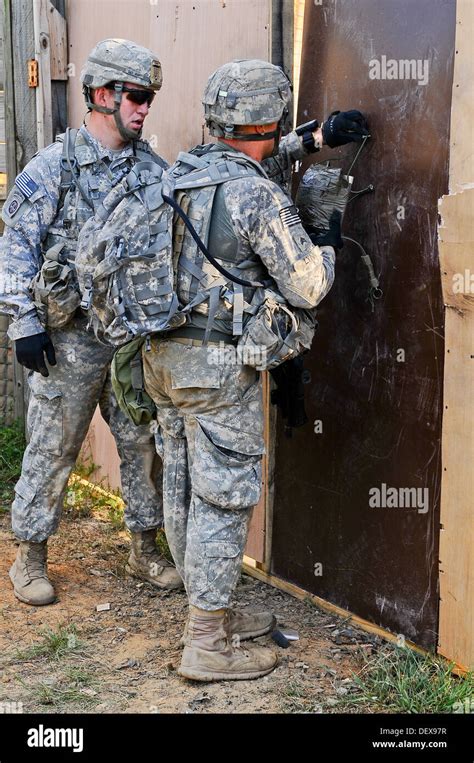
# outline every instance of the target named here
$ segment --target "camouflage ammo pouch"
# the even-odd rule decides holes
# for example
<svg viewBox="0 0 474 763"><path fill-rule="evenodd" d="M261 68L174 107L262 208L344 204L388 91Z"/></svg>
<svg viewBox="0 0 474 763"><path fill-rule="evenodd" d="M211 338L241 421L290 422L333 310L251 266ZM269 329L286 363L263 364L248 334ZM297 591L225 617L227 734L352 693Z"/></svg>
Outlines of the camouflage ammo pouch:
<svg viewBox="0 0 474 763"><path fill-rule="evenodd" d="M306 350L310 349L316 326L315 310L290 307L282 296L270 289L265 289L262 295L262 290L257 290L254 297L253 304L260 304L255 313L248 321L237 345L237 351L243 363L252 366L261 371L275 368L285 361L299 355Z"/></svg>
<svg viewBox="0 0 474 763"><path fill-rule="evenodd" d="M40 271L32 280L30 287L39 318L45 329L54 329L63 327L70 321L80 304L81 298L74 269L60 256L65 244L61 243L50 248L44 255L44 261Z"/></svg>
<svg viewBox="0 0 474 763"><path fill-rule="evenodd" d="M149 424L156 416L156 408L154 402L144 390L144 382L142 358L142 347L146 340L145 336L140 336L119 348L114 355L111 366L111 376L112 386L119 406L123 413L136 425Z"/></svg>

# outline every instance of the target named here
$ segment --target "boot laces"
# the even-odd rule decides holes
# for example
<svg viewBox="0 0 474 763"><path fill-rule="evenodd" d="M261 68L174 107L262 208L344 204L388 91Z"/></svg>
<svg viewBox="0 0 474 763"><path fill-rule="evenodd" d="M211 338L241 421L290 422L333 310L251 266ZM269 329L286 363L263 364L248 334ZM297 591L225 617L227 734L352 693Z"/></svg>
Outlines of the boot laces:
<svg viewBox="0 0 474 763"><path fill-rule="evenodd" d="M30 547L28 550L25 566L29 579L47 578L46 571L46 567L43 549L41 548Z"/></svg>

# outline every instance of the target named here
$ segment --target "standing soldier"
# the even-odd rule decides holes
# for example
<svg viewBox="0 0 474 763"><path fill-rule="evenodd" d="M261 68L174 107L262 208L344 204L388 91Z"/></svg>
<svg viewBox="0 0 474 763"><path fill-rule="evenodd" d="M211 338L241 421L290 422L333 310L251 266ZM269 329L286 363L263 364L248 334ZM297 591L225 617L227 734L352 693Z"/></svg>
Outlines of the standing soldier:
<svg viewBox="0 0 474 763"><path fill-rule="evenodd" d="M241 650L239 640L269 633L275 621L270 613L247 614L231 608L231 598L239 577L251 512L260 495L264 418L260 374L254 367L241 363L238 354L227 353L216 365L216 344L231 347L258 309L255 284L266 282L286 305L304 310L312 310L328 292L334 279L335 247L340 246L340 230L327 234L321 248L310 240L290 199L266 174L260 163L278 150L280 127L290 97L291 85L280 68L259 60L242 60L223 65L210 77L203 96L206 123L219 142L197 147L179 159L171 172L177 177L195 168L202 170L204 180L198 188L186 192L189 217L219 264L248 284L238 287L208 264L188 231L180 236L177 272L177 292L182 306L193 305L187 325L151 340L151 350L143 354L146 389L155 402L163 439L164 479L163 488L165 527L175 563L185 582L190 607L179 674L194 680L248 679L264 675L275 667L278 659L272 650L264 647ZM214 180L223 171L225 181L205 187L205 176ZM297 138L289 157L306 152ZM305 136L307 144L315 151L314 135Z"/></svg>
<svg viewBox="0 0 474 763"><path fill-rule="evenodd" d="M2 242L0 265L4 287L0 297L1 310L12 317L8 335L15 343L18 362L29 369L30 400L27 422L29 437L12 508L12 527L20 545L10 575L17 599L36 606L52 603L56 594L47 574L47 539L58 527L66 486L97 404L113 432L121 460L121 477L126 521L133 541L126 571L161 588L179 588L183 584L175 568L156 551L156 532L162 521L162 465L155 453L154 439L147 426L135 427L119 410L112 392L109 369L114 349L98 341L87 329L87 319L81 308L74 266L77 235L109 190L128 173L136 162L146 160L167 166L140 137L143 124L155 95L162 85L161 65L156 56L149 50L128 40L106 39L95 45L80 75L90 120L78 130L69 130L53 144L38 153L19 175L2 211L6 227Z"/></svg>

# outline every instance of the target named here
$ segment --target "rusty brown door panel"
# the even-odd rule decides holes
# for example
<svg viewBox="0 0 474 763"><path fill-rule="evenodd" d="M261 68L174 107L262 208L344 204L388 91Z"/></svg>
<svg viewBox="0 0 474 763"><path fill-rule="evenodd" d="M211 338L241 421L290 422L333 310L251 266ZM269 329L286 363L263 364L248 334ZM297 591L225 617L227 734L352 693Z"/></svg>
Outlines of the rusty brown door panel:
<svg viewBox="0 0 474 763"><path fill-rule="evenodd" d="M338 258L335 285L319 311L320 327L306 364L313 377L306 396L310 423L287 439L279 422L277 434L272 572L336 604L429 648L436 645L438 614L438 560L444 318L436 238L437 199L447 191L449 135L456 9L454 0L323 0L321 6L307 1L300 91L299 122L318 116L321 120L332 109L360 108L368 113L373 138L355 167L355 190L373 183L377 191L349 203L344 231L362 243L372 258L385 296L373 309L365 299L367 282L357 249L348 243ZM369 490L386 487L428 489L428 510L424 512L424 491L412 496L411 507L369 507ZM397 73L415 74L417 79L386 79L388 61L420 61L418 71L402 63ZM317 161L340 156L346 169L356 148L346 147L318 154ZM369 72L377 73L373 60L380 61L380 79L370 79ZM314 433L315 420L321 420L323 433Z"/></svg>

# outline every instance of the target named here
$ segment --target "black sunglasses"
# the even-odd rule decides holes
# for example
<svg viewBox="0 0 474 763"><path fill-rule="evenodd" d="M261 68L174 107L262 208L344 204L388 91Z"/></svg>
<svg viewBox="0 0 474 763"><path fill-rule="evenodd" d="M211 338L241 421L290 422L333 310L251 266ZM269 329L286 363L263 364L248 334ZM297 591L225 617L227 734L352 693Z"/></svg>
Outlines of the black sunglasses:
<svg viewBox="0 0 474 763"><path fill-rule="evenodd" d="M126 93L127 99L134 103L138 105L142 105L146 102L149 107L152 103L155 97L155 92L144 90L129 88L124 85L122 87L122 92ZM114 86L107 86L108 90L115 91Z"/></svg>

